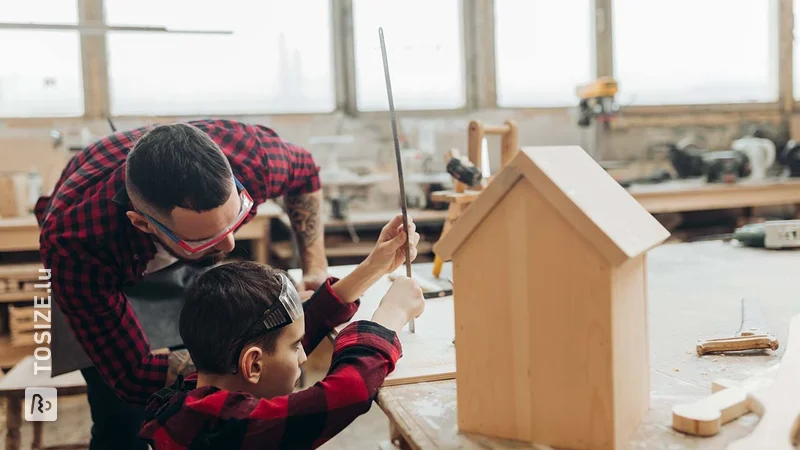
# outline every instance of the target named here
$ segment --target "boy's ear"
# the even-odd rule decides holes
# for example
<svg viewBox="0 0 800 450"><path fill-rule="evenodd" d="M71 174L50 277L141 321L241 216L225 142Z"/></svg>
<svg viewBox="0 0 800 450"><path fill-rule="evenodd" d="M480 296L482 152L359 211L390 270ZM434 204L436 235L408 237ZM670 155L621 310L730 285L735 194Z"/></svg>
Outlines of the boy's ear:
<svg viewBox="0 0 800 450"><path fill-rule="evenodd" d="M246 381L254 384L258 383L264 371L264 367L262 359L263 355L263 351L257 346L251 346L244 349L241 359L240 360L240 372Z"/></svg>

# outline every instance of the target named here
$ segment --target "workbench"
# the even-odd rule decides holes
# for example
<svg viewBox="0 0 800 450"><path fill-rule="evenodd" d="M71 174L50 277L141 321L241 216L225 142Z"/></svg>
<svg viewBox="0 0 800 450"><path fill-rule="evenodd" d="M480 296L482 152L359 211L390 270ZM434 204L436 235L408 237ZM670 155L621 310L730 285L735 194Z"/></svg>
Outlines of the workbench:
<svg viewBox="0 0 800 450"><path fill-rule="evenodd" d="M626 189L651 214L735 208L746 208L800 204L800 179L792 178L769 178L762 180L754 180L744 179L735 183L706 183L704 178L671 180L656 184L635 184Z"/></svg>
<svg viewBox="0 0 800 450"><path fill-rule="evenodd" d="M9 218L0 218L0 252L38 251L40 233L36 218L32 215L27 217ZM253 241L254 260L266 263L268 258L267 253L269 241L269 226L272 218L281 217L284 213L280 206L274 202L268 201L259 205L257 215L235 233L236 239L242 241L249 240Z"/></svg>
<svg viewBox="0 0 800 450"><path fill-rule="evenodd" d="M800 265L800 251L774 251L739 247L731 242L714 241L710 242L665 244L651 251L648 258L649 324L651 383L651 409L630 443L630 448L668 448L673 449L724 448L726 444L749 433L757 421L755 414L749 414L724 426L721 433L711 438L691 437L674 431L671 427L671 409L674 404L689 402L710 395L710 383L716 379L744 380L779 362L787 337L787 327L792 316L800 312L800 294L797 287L797 269ZM392 438L404 448L420 449L439 448L477 449L546 448L458 433L456 422L456 381L452 379L380 388L376 402L389 418ZM740 301L745 296L759 299L762 314L781 344L777 352L767 352L754 356L713 355L698 357L695 348L697 338L730 337L738 330L741 318ZM383 280L362 296L362 306L354 319L369 318L389 284ZM331 273L344 277L354 266L331 267ZM415 272L430 273L430 263L413 264ZM452 327L452 315L441 314L442 327ZM437 322L424 314L417 322L417 334L425 322ZM497 361L497 375L503 377L503 361ZM427 301L452 303L452 296ZM426 311L442 311L429 306ZM449 273L448 262L442 273Z"/></svg>

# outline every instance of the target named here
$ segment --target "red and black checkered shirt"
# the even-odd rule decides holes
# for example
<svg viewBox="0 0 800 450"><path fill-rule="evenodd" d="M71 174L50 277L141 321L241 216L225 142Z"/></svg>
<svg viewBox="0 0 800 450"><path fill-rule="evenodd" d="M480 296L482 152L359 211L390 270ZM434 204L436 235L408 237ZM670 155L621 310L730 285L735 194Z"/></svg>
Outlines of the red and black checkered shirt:
<svg viewBox="0 0 800 450"><path fill-rule="evenodd" d="M141 435L155 449L309 449L319 447L345 428L356 418L369 410L378 390L401 356L402 349L396 333L372 321L357 321L344 328L335 339L330 371L321 382L296 393L267 399L259 399L246 392L230 392L211 386L197 388L196 374L184 380L179 379L173 386L163 389L153 396L147 407ZM325 335L336 325L350 319L357 308L357 304L344 305L329 288L336 279L328 279L304 305L306 334L303 344L307 353L311 352Z"/></svg>
<svg viewBox="0 0 800 450"><path fill-rule="evenodd" d="M40 198L35 207L35 214L40 226L40 255L45 268L51 269L51 282L56 303L63 312L82 347L111 387L121 398L131 403L144 403L149 396L165 385L167 376L167 354L154 355L133 310L121 289L123 285L139 281L157 251L153 239L133 226L124 213L131 209L125 189L125 164L127 155L135 143L150 127L143 127L129 131L119 132L101 139L79 153L68 163L54 189L52 196ZM267 127L222 120L203 120L189 122L206 133L219 145L229 161L234 174L249 192L257 205L275 197L314 192L320 188L318 169L310 153L285 141ZM253 218L258 210L253 207L245 223Z"/></svg>

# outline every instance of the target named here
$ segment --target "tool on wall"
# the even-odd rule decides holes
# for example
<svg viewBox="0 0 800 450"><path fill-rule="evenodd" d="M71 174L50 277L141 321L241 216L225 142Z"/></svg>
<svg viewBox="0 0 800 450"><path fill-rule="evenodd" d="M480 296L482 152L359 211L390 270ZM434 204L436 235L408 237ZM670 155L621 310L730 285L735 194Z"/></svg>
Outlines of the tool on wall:
<svg viewBox="0 0 800 450"><path fill-rule="evenodd" d="M696 347L697 352L699 356L715 353L724 353L751 350L768 349L777 350L779 346L777 338L767 330L766 324L760 312L757 301L753 299L743 298L741 302L742 317L740 328L734 337L724 338L699 340Z"/></svg>
<svg viewBox="0 0 800 450"><path fill-rule="evenodd" d="M608 129L612 120L616 117L619 111L619 105L615 102L615 97L618 91L618 84L614 78L610 77L601 77L590 83L578 86L576 90L579 100L579 114L578 125L581 127L588 127L593 119Z"/></svg>
<svg viewBox="0 0 800 450"><path fill-rule="evenodd" d="M400 191L400 199L404 229L408 230L407 208L404 181L402 167L402 160L399 143L395 111L392 92L386 48L384 34L382 27L379 27L379 35L388 100L390 113L399 183ZM410 233L406 233L407 238L405 243L406 257L405 261L406 271L406 276L411 278L412 274L410 255ZM409 329L411 333L415 333L415 323L413 317L409 322Z"/></svg>

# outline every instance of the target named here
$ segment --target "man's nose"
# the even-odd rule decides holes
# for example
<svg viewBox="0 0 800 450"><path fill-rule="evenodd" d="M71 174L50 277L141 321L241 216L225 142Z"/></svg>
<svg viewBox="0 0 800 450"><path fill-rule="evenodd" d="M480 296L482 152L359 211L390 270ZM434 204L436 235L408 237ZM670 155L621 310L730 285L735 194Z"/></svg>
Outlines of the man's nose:
<svg viewBox="0 0 800 450"><path fill-rule="evenodd" d="M235 239L233 233L229 233L226 237L213 247L217 250L226 253L232 252L235 246Z"/></svg>

